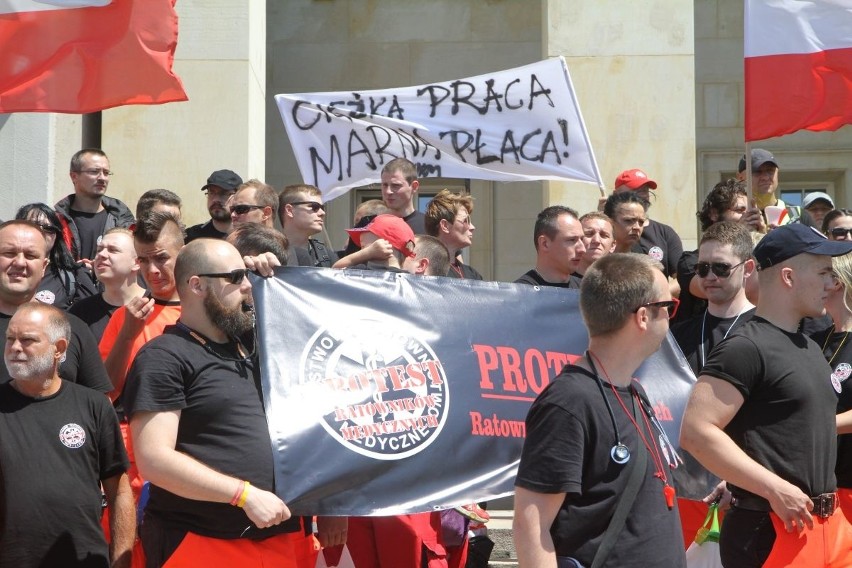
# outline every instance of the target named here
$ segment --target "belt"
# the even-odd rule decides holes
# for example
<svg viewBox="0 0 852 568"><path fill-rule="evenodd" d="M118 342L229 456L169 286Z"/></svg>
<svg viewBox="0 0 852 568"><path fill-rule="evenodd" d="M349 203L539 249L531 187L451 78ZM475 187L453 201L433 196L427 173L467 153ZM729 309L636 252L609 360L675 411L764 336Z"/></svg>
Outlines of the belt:
<svg viewBox="0 0 852 568"><path fill-rule="evenodd" d="M813 504L812 515L822 518L828 518L834 513L838 506L838 499L836 491L831 493L825 493L811 498ZM732 506L741 509L753 511L770 512L771 508L767 500L756 496L745 496L741 497L735 497L732 501Z"/></svg>

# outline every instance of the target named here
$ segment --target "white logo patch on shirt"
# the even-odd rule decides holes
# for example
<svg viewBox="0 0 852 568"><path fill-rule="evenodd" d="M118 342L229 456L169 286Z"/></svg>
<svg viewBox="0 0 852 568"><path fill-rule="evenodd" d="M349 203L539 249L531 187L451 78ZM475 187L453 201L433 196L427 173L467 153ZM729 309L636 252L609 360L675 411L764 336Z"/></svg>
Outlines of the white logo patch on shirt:
<svg viewBox="0 0 852 568"><path fill-rule="evenodd" d="M55 294L48 290L43 290L35 293L35 299L40 302L46 304L52 305L55 301Z"/></svg>
<svg viewBox="0 0 852 568"><path fill-rule="evenodd" d="M657 246L652 246L648 252L648 256L652 258L657 261L662 261L664 257L663 250Z"/></svg>
<svg viewBox="0 0 852 568"><path fill-rule="evenodd" d="M86 432L82 427L74 423L70 423L65 425L60 429L59 438L63 445L69 448L74 449L82 447L86 441Z"/></svg>

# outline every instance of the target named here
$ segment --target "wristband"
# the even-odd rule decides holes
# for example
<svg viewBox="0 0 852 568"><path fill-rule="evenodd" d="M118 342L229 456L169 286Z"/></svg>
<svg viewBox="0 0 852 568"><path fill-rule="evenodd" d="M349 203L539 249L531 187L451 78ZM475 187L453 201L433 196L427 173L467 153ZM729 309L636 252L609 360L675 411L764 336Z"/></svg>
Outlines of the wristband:
<svg viewBox="0 0 852 568"><path fill-rule="evenodd" d="M236 506L243 490L244 486L244 482L240 481L236 490L232 498L229 503L232 506Z"/></svg>
<svg viewBox="0 0 852 568"><path fill-rule="evenodd" d="M245 506L249 491L250 485L249 481L244 481L244 485L243 489L236 506L242 508Z"/></svg>

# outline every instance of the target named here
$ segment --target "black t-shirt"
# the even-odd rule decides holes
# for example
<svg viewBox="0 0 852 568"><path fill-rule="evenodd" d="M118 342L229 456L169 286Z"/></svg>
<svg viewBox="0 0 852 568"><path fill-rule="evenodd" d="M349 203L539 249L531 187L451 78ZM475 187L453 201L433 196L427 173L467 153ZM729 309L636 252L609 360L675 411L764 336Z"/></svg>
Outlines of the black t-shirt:
<svg viewBox="0 0 852 568"><path fill-rule="evenodd" d="M272 447L258 384L259 366L256 357L241 358L235 344L219 345L207 340L204 345L179 326L168 326L161 335L151 340L140 349L129 372L123 395L124 406L129 418L139 411L153 412L182 411L175 448L218 472L251 482L251 486L270 491L274 488ZM214 538L259 538L299 530L299 519L295 518L269 529L257 529L242 510L229 504L194 500L181 497L152 484L146 514L156 516L163 527L186 530Z"/></svg>
<svg viewBox="0 0 852 568"><path fill-rule="evenodd" d="M75 316L67 314L72 333L65 356L59 367L59 375L64 380L91 388L102 393L109 393L113 388L111 382L99 354L98 345L87 325ZM11 316L0 313L0 335L5 343L6 334ZM4 363L0 368L0 384L9 382L11 378Z"/></svg>
<svg viewBox="0 0 852 568"><path fill-rule="evenodd" d="M616 387L618 397L607 382L603 386L617 425L620 441L630 449L631 457L627 464L618 465L610 458L610 450L617 442L611 419L595 377L583 369L569 364L541 393L531 407L526 420L526 435L515 485L541 494L566 493L566 497L550 529L557 555L574 557L585 566L590 566L619 500L623 494L638 452L648 452L625 408L633 411L644 435L661 455L666 455L658 445L659 432L651 425L652 436L648 436L647 425L630 388ZM668 510L654 459L648 455L645 475L630 513L611 553L604 566L624 568L658 566L673 568L685 566L683 543L677 507ZM634 381L633 388L644 396L643 388ZM672 471L665 465L665 472L670 484Z"/></svg>
<svg viewBox="0 0 852 568"><path fill-rule="evenodd" d="M817 344L803 334L784 331L761 317L754 316L751 320L738 328L709 355L701 373L729 382L740 392L744 399L743 405L724 430L750 458L811 496L834 491L836 487L834 468L836 453L836 413L838 397L830 379L832 371ZM735 497L760 498L730 483L728 485Z"/></svg>
<svg viewBox="0 0 852 568"><path fill-rule="evenodd" d="M186 234L185 241L187 244L193 240L200 238L204 238L225 239L229 234L224 233L215 228L211 219L205 223L195 225L186 229Z"/></svg>
<svg viewBox="0 0 852 568"><path fill-rule="evenodd" d="M702 313L707 308L707 300L694 296L689 290L690 283L695 275L695 266L698 261L698 250L683 252L677 263L676 276L677 281L680 287L680 292L678 297L680 304L673 323L684 321Z"/></svg>
<svg viewBox="0 0 852 568"><path fill-rule="evenodd" d="M90 213L69 209L69 213L76 226L80 239L80 259L94 259L97 252L97 244L99 239L104 233L109 213L106 208L96 213Z"/></svg>
<svg viewBox="0 0 852 568"><path fill-rule="evenodd" d="M417 210L402 218L407 223L414 233L415 235L419 234L423 235L426 234L425 225L425 214Z"/></svg>
<svg viewBox="0 0 852 568"><path fill-rule="evenodd" d="M713 349L735 329L751 319L755 311L754 307L740 314L727 318L720 318L706 312L674 325L671 332L696 376L700 374L702 366Z"/></svg>
<svg viewBox="0 0 852 568"><path fill-rule="evenodd" d="M838 400L837 409L837 414L852 410L852 358L852 340L850 340L850 332L833 332L833 328L829 328L812 336L814 342L821 347L824 355L832 370L832 374L841 385L841 392ZM852 434L838 435L837 460L835 470L838 487L848 489L852 488Z"/></svg>
<svg viewBox="0 0 852 568"><path fill-rule="evenodd" d="M21 395L9 383L0 385L0 531L0 566L20 568L41 568L49 566L109 567L109 554L101 526L102 504L99 482L125 472L128 464L117 419L107 398L89 389L63 381L58 393L42 399L34 399Z"/></svg>
<svg viewBox="0 0 852 568"><path fill-rule="evenodd" d="M638 243L644 253L663 264L665 276L670 277L675 276L677 272L677 264L683 252L682 242L679 236L672 227L655 221L652 218L644 229Z"/></svg>
<svg viewBox="0 0 852 568"><path fill-rule="evenodd" d="M556 283L547 281L534 269L532 269L514 281L514 283L518 283L532 285L546 286L562 288L576 289L580 289L581 278L572 275L567 282Z"/></svg>
<svg viewBox="0 0 852 568"><path fill-rule="evenodd" d="M52 305L63 310L68 310L75 302L98 293L98 288L86 268L82 265L76 266L74 270L64 271L55 271L49 265L35 295L35 299L43 303Z"/></svg>
<svg viewBox="0 0 852 568"><path fill-rule="evenodd" d="M296 255L298 266L325 267L331 268L338 259L336 252L327 247L323 242L315 239L309 239L307 247L294 247Z"/></svg>
<svg viewBox="0 0 852 568"><path fill-rule="evenodd" d="M119 306L114 306L105 301L102 293L80 300L70 307L69 313L75 315L88 325L91 333L99 344L111 316L117 310Z"/></svg>
<svg viewBox="0 0 852 568"><path fill-rule="evenodd" d="M477 280L484 280L481 274L472 267L457 260L452 262L446 276L453 278Z"/></svg>

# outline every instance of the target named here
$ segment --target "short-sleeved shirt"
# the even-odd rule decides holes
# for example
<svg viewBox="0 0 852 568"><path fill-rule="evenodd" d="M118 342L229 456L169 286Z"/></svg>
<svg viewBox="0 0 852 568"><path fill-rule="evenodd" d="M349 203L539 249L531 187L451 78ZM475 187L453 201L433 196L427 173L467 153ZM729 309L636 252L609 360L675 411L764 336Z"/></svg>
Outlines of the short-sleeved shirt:
<svg viewBox="0 0 852 568"><path fill-rule="evenodd" d="M259 366L255 357L244 357L233 342L226 345L216 344L194 332L204 344L179 325L167 327L162 335L151 340L138 353L129 374L124 391L125 409L130 420L138 412L181 412L175 449L224 474L248 481L255 487L269 491L274 489L272 446L259 389ZM146 514L154 515L163 526L217 538L258 538L299 530L300 523L297 517L269 529L256 529L243 510L225 503L215 503L184 498L152 484Z"/></svg>
<svg viewBox="0 0 852 568"><path fill-rule="evenodd" d="M568 281L559 283L549 282L545 280L535 269L532 269L514 281L515 283L563 288L574 289L580 289L581 278L573 275L569 277Z"/></svg>
<svg viewBox="0 0 852 568"><path fill-rule="evenodd" d="M682 241L674 229L670 226L651 219L648 225L644 227L638 245L645 254L662 263L665 275L670 278L677 274L677 263L683 253Z"/></svg>
<svg viewBox="0 0 852 568"><path fill-rule="evenodd" d="M204 238L225 239L229 234L220 231L214 226L212 220L211 220L204 223L192 226L186 229L186 235L185 242L188 243L199 238Z"/></svg>
<svg viewBox="0 0 852 568"><path fill-rule="evenodd" d="M651 425L654 435L649 437L642 413L630 388L605 386L603 395L595 377L584 369L569 364L541 393L531 407L526 420L526 435L515 485L542 494L567 493L566 497L550 529L557 555L576 558L585 566L590 566L619 500L625 491L630 472L639 452L648 452L625 408L634 413L645 437L661 452L657 439L660 433ZM644 478L626 522L606 563L605 567L644 568L651 566L685 567L684 550L677 507L668 509L654 459L648 455ZM609 454L617 439L612 424L613 418L618 426L618 439L630 449L632 458L625 464L616 464ZM635 380L632 387L644 397L643 389ZM603 396L607 398L614 414L609 414ZM666 474L671 484L671 469L666 463Z"/></svg>
<svg viewBox="0 0 852 568"><path fill-rule="evenodd" d="M838 399L837 414L852 410L852 337L850 332L835 332L833 327L821 331L811 337L821 347L824 356L832 370L832 374L841 385L841 392ZM838 488L852 489L852 434L844 434L837 437L837 460L835 470Z"/></svg>
<svg viewBox="0 0 852 568"><path fill-rule="evenodd" d="M744 399L742 406L724 430L744 452L758 463L811 496L834 491L836 487L834 468L836 456L836 413L839 389L835 392L831 378L832 371L816 343L801 333L790 333L755 315L751 320L736 330L709 355L701 374L728 382L738 390ZM729 483L729 487L735 497L759 497Z"/></svg>
<svg viewBox="0 0 852 568"><path fill-rule="evenodd" d="M321 241L312 238L308 240L308 245L304 247L294 247L298 264L300 266L324 267L331 268L338 259L338 255Z"/></svg>
<svg viewBox="0 0 852 568"><path fill-rule="evenodd" d="M69 312L79 318L88 325L90 330L97 341L100 342L111 316L121 306L114 306L105 301L102 293L80 300L70 307Z"/></svg>
<svg viewBox="0 0 852 568"><path fill-rule="evenodd" d="M87 388L63 381L58 392L48 397L35 399L22 395L8 383L0 386L0 565L18 568L41 568L46 566L93 567L109 567L109 554L101 526L102 502L99 482L127 471L128 463L116 417L106 397Z"/></svg>
<svg viewBox="0 0 852 568"><path fill-rule="evenodd" d="M107 393L114 389L101 359L97 352L97 343L87 325L74 315L67 314L71 329L71 337L64 358L59 365L59 375L64 380L91 388L102 393ZM11 316L0 313L0 335L4 342ZM11 380L5 365L0 365L0 384L5 383Z"/></svg>
<svg viewBox="0 0 852 568"><path fill-rule="evenodd" d="M105 208L96 213L92 213L80 211L70 208L69 213L77 228L80 240L80 258L90 259L94 259L97 253L97 246L99 238L103 235L106 227L109 211Z"/></svg>
<svg viewBox="0 0 852 568"><path fill-rule="evenodd" d="M755 312L755 307L734 316L723 319L706 312L672 326L671 332L687 360L695 375L698 376L704 363L712 350L724 339L740 326L751 319Z"/></svg>
<svg viewBox="0 0 852 568"><path fill-rule="evenodd" d="M425 223L425 214L418 210L417 210L402 218L407 223L414 233L415 235L420 234L426 234Z"/></svg>

